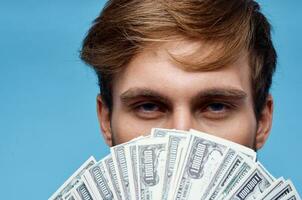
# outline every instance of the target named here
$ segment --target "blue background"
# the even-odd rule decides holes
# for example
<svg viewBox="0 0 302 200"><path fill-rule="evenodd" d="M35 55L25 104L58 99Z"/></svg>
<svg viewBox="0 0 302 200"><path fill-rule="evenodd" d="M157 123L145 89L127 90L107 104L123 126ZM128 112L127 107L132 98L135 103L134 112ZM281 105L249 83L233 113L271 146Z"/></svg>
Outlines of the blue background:
<svg viewBox="0 0 302 200"><path fill-rule="evenodd" d="M92 70L84 65L79 58L79 53L81 42L92 22L104 4L104 1L90 0L38 0L0 0L0 130L0 167L1 179L0 183L1 199L13 200L22 199L36 200L46 199L92 154L99 160L109 152L100 134L96 114L96 94L98 93L97 80ZM300 193L302 192L302 173L301 148L302 134L301 129L302 97L300 93L302 88L302 69L301 65L302 39L301 11L302 1L298 0L285 1L281 0L260 0L264 12L274 26L273 38L279 57L278 69L274 79L272 91L275 101L274 123L272 133L266 145L259 153L259 159L273 175L286 177L292 179Z"/></svg>

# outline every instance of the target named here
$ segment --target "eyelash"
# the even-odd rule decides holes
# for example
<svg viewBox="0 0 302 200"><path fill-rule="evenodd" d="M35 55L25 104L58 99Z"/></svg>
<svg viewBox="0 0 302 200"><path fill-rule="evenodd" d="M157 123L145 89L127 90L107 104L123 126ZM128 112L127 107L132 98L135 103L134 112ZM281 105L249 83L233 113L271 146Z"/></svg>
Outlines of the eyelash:
<svg viewBox="0 0 302 200"><path fill-rule="evenodd" d="M145 102L147 103L143 103L136 106L137 109L142 108L144 106L151 106L149 105L154 106L160 107L156 104L151 102Z"/></svg>
<svg viewBox="0 0 302 200"><path fill-rule="evenodd" d="M149 101L145 101L143 102L139 102L135 103L130 106L132 109L137 110L141 109L143 106L150 105L157 106L160 111L162 109L163 111L166 106L160 103Z"/></svg>
<svg viewBox="0 0 302 200"><path fill-rule="evenodd" d="M224 108L229 109L227 110L237 107L234 105L229 103L223 102L214 102L216 101L208 103L202 108L207 108L212 105L218 104L223 106Z"/></svg>
<svg viewBox="0 0 302 200"><path fill-rule="evenodd" d="M165 113L167 109L166 106L160 103L149 101L142 101L144 102L139 102L135 103L130 106L134 114L140 118L145 119L155 119L159 117L164 113ZM157 108L154 110L151 109L150 111L147 110L142 107L147 105L149 104Z"/></svg>
<svg viewBox="0 0 302 200"><path fill-rule="evenodd" d="M236 110L238 106L236 104L228 102L212 101L214 102L211 102L204 105L206 106L201 107L200 113L199 114L205 118L209 119L210 120L219 120L224 119L229 116L232 112L232 111ZM214 104L221 104L221 106L223 106L222 110L217 111L213 110L212 110L208 107Z"/></svg>

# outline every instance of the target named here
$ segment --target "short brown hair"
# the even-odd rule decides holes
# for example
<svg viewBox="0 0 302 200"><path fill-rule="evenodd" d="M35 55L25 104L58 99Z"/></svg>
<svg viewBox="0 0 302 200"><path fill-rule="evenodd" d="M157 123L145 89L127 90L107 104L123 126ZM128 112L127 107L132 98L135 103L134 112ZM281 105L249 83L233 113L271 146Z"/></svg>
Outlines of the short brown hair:
<svg viewBox="0 0 302 200"><path fill-rule="evenodd" d="M202 60L193 59L179 58L173 58L183 64L185 70L199 70L201 71L212 70L222 67L235 61L243 50L248 51L251 70L251 76L253 91L254 109L256 117L259 117L264 106L268 95L272 80L272 76L276 67L276 52L271 40L271 28L269 23L265 16L260 12L259 4L252 0L179 0L175 1L167 0L109 0L102 11L99 17L95 19L94 23L83 42L81 57L86 63L93 67L97 74L101 91L101 95L105 103L112 111L112 83L113 77L125 67L130 61L137 54L150 43L158 43L172 40L179 36L192 39L204 41L215 45L216 47L214 52Z"/></svg>

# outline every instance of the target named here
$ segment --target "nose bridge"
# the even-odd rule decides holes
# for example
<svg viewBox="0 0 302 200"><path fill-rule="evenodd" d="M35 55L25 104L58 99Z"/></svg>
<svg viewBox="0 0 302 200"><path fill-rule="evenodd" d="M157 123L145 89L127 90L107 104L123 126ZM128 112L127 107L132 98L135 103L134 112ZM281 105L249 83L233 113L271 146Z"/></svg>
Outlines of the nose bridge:
<svg viewBox="0 0 302 200"><path fill-rule="evenodd" d="M188 108L184 106L179 106L178 108L174 110L172 120L172 126L174 129L183 130L188 130L191 128L192 128L193 119L192 114L189 108Z"/></svg>

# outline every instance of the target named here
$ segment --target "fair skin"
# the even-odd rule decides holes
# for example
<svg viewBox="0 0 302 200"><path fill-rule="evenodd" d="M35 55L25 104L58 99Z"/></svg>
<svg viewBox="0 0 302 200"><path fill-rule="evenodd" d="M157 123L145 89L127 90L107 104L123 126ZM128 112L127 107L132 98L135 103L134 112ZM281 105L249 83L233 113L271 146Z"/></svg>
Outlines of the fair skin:
<svg viewBox="0 0 302 200"><path fill-rule="evenodd" d="M98 95L97 104L98 116L102 133L105 139L106 143L110 146L126 142L140 135L150 133L151 128L156 127L184 130L188 130L191 128L212 134L238 143L257 150L261 148L268 137L271 128L273 108L273 101L271 96L269 96L261 115L257 122L253 108L252 87L251 89L250 71L247 54L242 54L238 60L232 64L220 68L212 71L185 71L175 62L173 62L169 53L176 55L182 55L196 49L196 42L192 41L175 41L166 43L156 47L146 48L134 58L132 60L123 71L119 72L113 82L113 108L111 116L107 107ZM203 57L208 54L211 49L205 47L200 51Z"/></svg>

